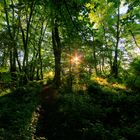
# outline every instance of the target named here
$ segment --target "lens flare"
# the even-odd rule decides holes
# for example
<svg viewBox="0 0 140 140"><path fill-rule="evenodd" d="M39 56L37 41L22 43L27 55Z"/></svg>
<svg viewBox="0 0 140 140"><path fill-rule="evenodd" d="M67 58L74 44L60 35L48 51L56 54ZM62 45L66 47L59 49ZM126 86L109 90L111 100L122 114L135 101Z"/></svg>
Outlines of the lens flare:
<svg viewBox="0 0 140 140"><path fill-rule="evenodd" d="M75 55L71 57L71 62L72 64L76 64L76 65L80 64L81 60L81 55L78 55L76 52Z"/></svg>

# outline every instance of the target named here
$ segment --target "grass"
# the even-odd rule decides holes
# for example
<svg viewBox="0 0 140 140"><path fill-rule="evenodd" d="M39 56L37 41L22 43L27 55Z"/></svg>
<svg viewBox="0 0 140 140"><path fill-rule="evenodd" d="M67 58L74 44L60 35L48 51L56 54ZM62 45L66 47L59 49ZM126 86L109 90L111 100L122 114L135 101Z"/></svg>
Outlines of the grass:
<svg viewBox="0 0 140 140"><path fill-rule="evenodd" d="M44 112L43 113L44 117L41 117L37 127L43 130L42 136L46 137L49 140L59 140L57 139L66 140L122 140L133 140L131 139L139 140L140 138L139 129L140 131L140 120L139 122L140 113L139 109L140 103L140 94L130 94L132 93L127 94L124 89L117 90L116 87L112 88L109 84L105 86L103 85L99 85L96 81L89 84L92 84L88 88L88 94L80 94L70 93L66 91L59 95L59 97L56 103L52 108L48 107L47 101L43 108Z"/></svg>
<svg viewBox="0 0 140 140"><path fill-rule="evenodd" d="M38 93L39 93L41 88L40 87L39 85L35 84L34 86L32 85L21 87L17 89L13 92L4 92L0 94L0 140L31 140L33 136L33 132L35 131L34 121L36 116L35 111L39 103Z"/></svg>
<svg viewBox="0 0 140 140"><path fill-rule="evenodd" d="M119 84L113 83L115 86L110 83L104 79L99 79L99 78L95 81L91 81L86 92L87 94L80 92L80 94L76 93L71 93L65 90L61 94L60 92L56 101L53 105L48 104L48 102L44 102L41 104L39 96L41 89L40 85L36 83L31 83L28 85L17 89L13 92L8 91L1 94L0 95L0 140L94 140L133 140L131 139L140 140L140 134L139 132L140 128L140 112L139 108L140 104L140 94L138 93L133 94L133 91L126 92L127 89Z"/></svg>

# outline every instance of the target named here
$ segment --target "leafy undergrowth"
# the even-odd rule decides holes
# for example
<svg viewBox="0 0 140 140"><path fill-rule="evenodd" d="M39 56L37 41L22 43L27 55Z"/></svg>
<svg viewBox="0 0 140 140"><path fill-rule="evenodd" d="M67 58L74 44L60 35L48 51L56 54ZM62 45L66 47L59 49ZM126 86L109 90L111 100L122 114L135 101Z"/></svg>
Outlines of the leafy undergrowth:
<svg viewBox="0 0 140 140"><path fill-rule="evenodd" d="M140 128L140 112L139 108L140 104L140 93L133 93L132 91L126 92L126 89L119 90L108 85L104 86L96 82L91 82L87 90L87 94L81 92L71 93L67 91L58 94L56 98L52 98L56 100L52 102L49 101L50 98L46 98L42 103L39 95L41 88L39 84L34 83L24 87L18 88L15 92L9 93L1 94L0 99L0 140L134 140L140 140L140 134L139 132ZM49 90L52 92L54 90Z"/></svg>
<svg viewBox="0 0 140 140"><path fill-rule="evenodd" d="M35 111L39 104L38 92L39 93L41 89L41 88L39 84L35 83L30 83L29 85L22 87L17 88L14 92L8 93L1 93L0 96L0 140L29 140L33 139L33 134L35 130L37 118L38 118L37 114Z"/></svg>
<svg viewBox="0 0 140 140"><path fill-rule="evenodd" d="M100 77L95 77L97 78L92 78L92 82L89 84L93 84L93 81L97 86L97 84L103 87L101 88L105 88L104 87L109 89L110 90L114 90L118 92L118 91L122 91L120 92L124 91L131 92L131 89L126 86L125 84L120 83L119 84L117 80L112 78L113 79L109 79Z"/></svg>
<svg viewBox="0 0 140 140"><path fill-rule="evenodd" d="M58 99L51 107L47 102L43 104L41 114L38 123L36 131L37 136L45 137L49 140L133 140L131 139L140 140L140 135L139 131L140 129L140 112L139 108L140 104L140 94L134 94L125 92L125 90L115 90L112 88L102 87L96 83L92 83L88 88L88 94L66 93L60 94Z"/></svg>

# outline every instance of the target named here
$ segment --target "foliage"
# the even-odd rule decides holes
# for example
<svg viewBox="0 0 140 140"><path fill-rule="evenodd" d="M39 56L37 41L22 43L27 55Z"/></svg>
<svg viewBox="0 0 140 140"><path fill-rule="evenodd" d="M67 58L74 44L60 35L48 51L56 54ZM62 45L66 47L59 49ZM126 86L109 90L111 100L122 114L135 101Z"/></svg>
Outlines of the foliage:
<svg viewBox="0 0 140 140"><path fill-rule="evenodd" d="M32 1L28 0L24 1L18 0L2 0L0 7L1 12L0 21L1 21L0 28L0 65L2 68L7 67L11 75L12 80L20 84L21 83L25 84L30 81L43 79L44 73L49 70L54 72L54 77L57 77L55 73L61 73L63 69L69 70L70 65L63 62L66 60L77 50L82 53L82 64L81 71L89 71L88 78L94 73L104 75L108 74L118 69L118 73L120 73L120 68L125 66L128 58L131 60L132 50L139 45L139 3L136 1L118 1L90 0L86 1L82 0L76 0L68 1L64 0L60 1L56 0L49 1L43 0L39 1L35 0ZM52 31L57 24L57 36ZM58 47L60 52L59 57L60 62L54 62L58 57ZM126 12L122 13L121 14L122 8L127 8ZM59 79L65 79L65 83L67 79L62 76ZM55 44L54 46L53 39L55 37ZM114 53L117 54L114 58ZM60 68L60 71L57 66L57 64ZM54 48L56 44L57 49Z"/></svg>
<svg viewBox="0 0 140 140"><path fill-rule="evenodd" d="M139 93L140 87L140 60L138 56L140 51L139 45L140 43L140 16L139 12L140 10L139 1L135 0L81 0L25 0L1 0L0 5L0 84L0 139L13 139L17 140L43 139L56 140L54 139L67 140L113 140L140 139L139 131L140 127L140 123L139 119L140 115L139 109L140 97ZM42 88L38 83L54 85L58 88L56 92L59 93L53 104L49 104L48 96L45 96L45 102L39 99L38 94Z"/></svg>
<svg viewBox="0 0 140 140"><path fill-rule="evenodd" d="M37 119L37 114L34 113L39 103L39 99L38 94L39 93L41 88L39 85L40 84L33 83L29 85L24 87L20 87L11 93L0 96L0 107L1 105L0 112L0 138L1 140L6 139L13 139L17 140L22 139L27 140L32 139L33 133L35 132L35 128L36 126L33 121L33 119Z"/></svg>
<svg viewBox="0 0 140 140"><path fill-rule="evenodd" d="M140 75L139 77L140 73L140 58L137 58L133 60L133 63L132 61L129 69L129 77L126 81L128 86L132 88L134 90L139 91L140 89Z"/></svg>
<svg viewBox="0 0 140 140"><path fill-rule="evenodd" d="M140 113L139 108L140 94L128 94L123 90L114 92L111 87L106 88L102 86L92 82L89 86L88 90L88 94L67 93L67 91L64 93L59 95L57 102L52 106L48 106L47 102L43 105L44 115L39 122L37 128L38 131L41 130L41 134L49 139L54 139L52 140L60 139L65 140L65 139L69 140L73 139L74 140L82 140L80 139L87 140L85 139L91 140L95 139L96 140L112 140L125 139L123 140L130 139L139 139L140 137L139 133L138 133L140 125L139 120Z"/></svg>

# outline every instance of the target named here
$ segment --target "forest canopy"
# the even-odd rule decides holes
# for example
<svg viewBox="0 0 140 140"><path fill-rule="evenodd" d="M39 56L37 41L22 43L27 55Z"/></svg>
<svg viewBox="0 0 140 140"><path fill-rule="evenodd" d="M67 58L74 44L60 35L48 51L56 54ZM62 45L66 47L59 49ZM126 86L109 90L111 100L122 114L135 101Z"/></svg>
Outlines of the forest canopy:
<svg viewBox="0 0 140 140"><path fill-rule="evenodd" d="M0 66L1 76L4 81L7 77L3 76L3 71L9 75L9 80L13 81L21 85L33 80L43 80L50 72L52 76L54 75L53 81L59 87L63 80L63 84L69 78L73 79L74 67L81 73L85 74L89 77L93 75L111 76L115 78L122 78L123 73L129 68L129 64L138 56L140 52L139 48L140 44L140 23L139 2L136 0L124 0L120 1L104 0L96 1L98 0L74 0L70 1L62 0L43 0L39 1L35 0L2 0L0 3L1 16L0 17L1 24L0 25ZM76 55L80 55L80 63L71 61L71 58Z"/></svg>

